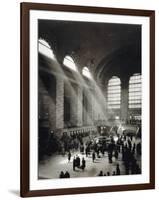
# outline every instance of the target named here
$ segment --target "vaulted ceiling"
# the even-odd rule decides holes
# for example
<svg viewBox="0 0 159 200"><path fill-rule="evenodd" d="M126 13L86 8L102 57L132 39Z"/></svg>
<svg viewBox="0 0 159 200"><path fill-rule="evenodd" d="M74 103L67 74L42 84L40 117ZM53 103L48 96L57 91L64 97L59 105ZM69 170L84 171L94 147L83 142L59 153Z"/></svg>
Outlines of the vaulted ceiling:
<svg viewBox="0 0 159 200"><path fill-rule="evenodd" d="M65 21L43 20L39 20L39 37L44 39L51 45L56 56L59 62L62 62L66 54L72 56L76 63L79 68L86 66L88 66L96 78L104 79L105 75L108 77L112 75L124 76L124 74L128 74L137 73L141 72L141 25L120 24L102 23L81 22Z"/></svg>

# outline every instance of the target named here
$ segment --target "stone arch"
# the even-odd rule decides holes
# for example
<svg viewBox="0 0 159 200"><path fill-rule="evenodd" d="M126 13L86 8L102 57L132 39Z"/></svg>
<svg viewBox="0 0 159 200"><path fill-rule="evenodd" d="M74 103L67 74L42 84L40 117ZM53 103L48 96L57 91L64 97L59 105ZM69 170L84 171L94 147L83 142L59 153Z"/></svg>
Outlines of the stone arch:
<svg viewBox="0 0 159 200"><path fill-rule="evenodd" d="M95 73L95 77L97 81L100 80L101 80L104 85L105 79L105 77L109 77L109 79L112 75L116 75L121 78L126 75L130 76L132 73L137 72L135 73L140 73L141 69L141 55L140 48L136 45L131 45L124 46L121 48L117 49L113 52L103 58L99 64L96 68Z"/></svg>
<svg viewBox="0 0 159 200"><path fill-rule="evenodd" d="M52 35L51 39L49 36L49 34L40 33L39 36L38 40L41 39L47 42L51 48L51 50L52 50L54 55L58 62L58 50L57 45L58 47L56 37Z"/></svg>

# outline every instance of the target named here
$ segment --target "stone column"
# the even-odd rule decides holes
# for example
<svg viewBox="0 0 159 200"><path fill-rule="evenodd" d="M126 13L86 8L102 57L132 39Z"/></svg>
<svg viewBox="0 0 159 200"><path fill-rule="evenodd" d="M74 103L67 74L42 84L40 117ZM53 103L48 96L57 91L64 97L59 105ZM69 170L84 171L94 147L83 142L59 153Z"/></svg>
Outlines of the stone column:
<svg viewBox="0 0 159 200"><path fill-rule="evenodd" d="M64 81L62 77L58 76L57 75L56 84L56 128L58 129L62 129L64 126Z"/></svg>
<svg viewBox="0 0 159 200"><path fill-rule="evenodd" d="M83 103L82 101L83 107L83 125L86 126L88 125L88 104L87 91L86 93L87 89L85 87L83 90L83 95L82 93L83 99Z"/></svg>
<svg viewBox="0 0 159 200"><path fill-rule="evenodd" d="M125 121L126 123L128 116L128 105L129 91L128 92L129 84L129 77L126 77L122 79L121 82L121 110L120 108L121 112L121 120Z"/></svg>
<svg viewBox="0 0 159 200"><path fill-rule="evenodd" d="M77 98L78 96L77 101L77 126L82 126L83 124L82 118L84 117L82 117L83 113L82 110L83 112L83 90L81 86L79 85L77 88Z"/></svg>
<svg viewBox="0 0 159 200"><path fill-rule="evenodd" d="M97 120L106 120L106 95L105 97L106 86L102 84L103 83L98 81L98 85L94 85L95 95L96 108L95 113Z"/></svg>
<svg viewBox="0 0 159 200"><path fill-rule="evenodd" d="M76 85L71 85L70 98L70 105L71 103L70 108L70 121L72 125L72 126L76 126L77 124L77 102L78 100L77 87Z"/></svg>
<svg viewBox="0 0 159 200"><path fill-rule="evenodd" d="M93 125L93 107L92 103L93 105L92 98L92 94L93 96L92 91L91 89L88 89L87 97L87 101L88 105L86 106L88 106L88 110L87 121L88 125Z"/></svg>
<svg viewBox="0 0 159 200"><path fill-rule="evenodd" d="M104 93L106 106L105 110L107 119L108 117L108 112L109 114L108 107L108 78L105 82L105 83L104 87L105 85Z"/></svg>
<svg viewBox="0 0 159 200"><path fill-rule="evenodd" d="M50 87L46 89L44 85L43 81L39 76L39 110L40 118L43 119L48 118L49 126L50 129L53 130L56 128L56 111L55 113L56 107L56 83L54 79L52 78L53 79L49 81Z"/></svg>

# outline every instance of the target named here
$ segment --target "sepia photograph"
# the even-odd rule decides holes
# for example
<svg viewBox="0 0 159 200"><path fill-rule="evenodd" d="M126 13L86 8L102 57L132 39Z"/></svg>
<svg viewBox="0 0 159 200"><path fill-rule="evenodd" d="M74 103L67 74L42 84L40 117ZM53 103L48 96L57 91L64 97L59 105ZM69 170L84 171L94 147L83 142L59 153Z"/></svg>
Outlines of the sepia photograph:
<svg viewBox="0 0 159 200"><path fill-rule="evenodd" d="M22 94L21 98L22 114L21 125L22 129L21 142L21 196L34 196L68 194L147 189L154 188L154 86L154 11L72 6L45 4L36 4L22 3L22 24L22 49L21 58L22 68L21 72Z"/></svg>
<svg viewBox="0 0 159 200"><path fill-rule="evenodd" d="M106 23L63 21L53 20L38 20L38 27L38 117L38 144L39 166L38 179L87 177L106 176L133 175L142 173L141 168L142 164L141 159L142 153L141 149L142 143L142 79L141 56L141 25Z"/></svg>

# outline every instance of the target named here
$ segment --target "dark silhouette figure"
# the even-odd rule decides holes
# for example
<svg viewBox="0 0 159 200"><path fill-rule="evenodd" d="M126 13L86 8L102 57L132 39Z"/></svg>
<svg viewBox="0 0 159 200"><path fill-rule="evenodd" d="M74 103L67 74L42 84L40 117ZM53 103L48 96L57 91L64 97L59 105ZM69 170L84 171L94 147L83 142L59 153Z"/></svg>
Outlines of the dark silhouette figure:
<svg viewBox="0 0 159 200"><path fill-rule="evenodd" d="M107 176L110 176L110 172L107 172Z"/></svg>
<svg viewBox="0 0 159 200"><path fill-rule="evenodd" d="M117 161L118 158L118 151L116 149L114 155Z"/></svg>
<svg viewBox="0 0 159 200"><path fill-rule="evenodd" d="M114 170L112 176L115 176L116 174L116 172Z"/></svg>
<svg viewBox="0 0 159 200"><path fill-rule="evenodd" d="M99 176L103 176L103 172L102 169L98 175Z"/></svg>
<svg viewBox="0 0 159 200"><path fill-rule="evenodd" d="M92 160L94 163L95 157L95 152L93 152L92 155Z"/></svg>
<svg viewBox="0 0 159 200"><path fill-rule="evenodd" d="M81 167L83 171L84 171L84 170L86 166L86 162L84 158L82 158L82 166Z"/></svg>
<svg viewBox="0 0 159 200"><path fill-rule="evenodd" d="M116 169L116 175L120 175L120 171L119 164L117 164Z"/></svg>
<svg viewBox="0 0 159 200"><path fill-rule="evenodd" d="M128 143L128 147L131 151L132 145L131 140L129 138Z"/></svg>
<svg viewBox="0 0 159 200"><path fill-rule="evenodd" d="M99 151L100 151L98 146L96 150L97 156L99 158L100 158Z"/></svg>
<svg viewBox="0 0 159 200"><path fill-rule="evenodd" d="M59 177L60 178L64 178L65 176L63 171L61 171Z"/></svg>
<svg viewBox="0 0 159 200"><path fill-rule="evenodd" d="M76 158L76 165L79 169L80 165L80 157L78 155Z"/></svg>
<svg viewBox="0 0 159 200"><path fill-rule="evenodd" d="M112 152L110 152L112 151L108 152L108 155L109 163L112 163Z"/></svg>
<svg viewBox="0 0 159 200"><path fill-rule="evenodd" d="M70 175L68 171L66 171L64 177L65 178L70 178Z"/></svg>
<svg viewBox="0 0 159 200"><path fill-rule="evenodd" d="M104 144L101 149L101 151L104 158L105 153Z"/></svg>
<svg viewBox="0 0 159 200"><path fill-rule="evenodd" d="M89 151L88 145L85 150L86 154L86 157L88 157Z"/></svg>
<svg viewBox="0 0 159 200"><path fill-rule="evenodd" d="M74 156L73 161L73 171L75 171L76 164L76 160Z"/></svg>
<svg viewBox="0 0 159 200"><path fill-rule="evenodd" d="M71 158L71 154L69 150L68 157L68 162L70 162Z"/></svg>

